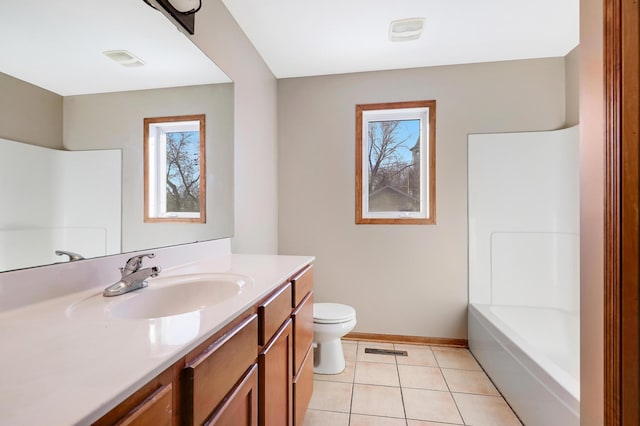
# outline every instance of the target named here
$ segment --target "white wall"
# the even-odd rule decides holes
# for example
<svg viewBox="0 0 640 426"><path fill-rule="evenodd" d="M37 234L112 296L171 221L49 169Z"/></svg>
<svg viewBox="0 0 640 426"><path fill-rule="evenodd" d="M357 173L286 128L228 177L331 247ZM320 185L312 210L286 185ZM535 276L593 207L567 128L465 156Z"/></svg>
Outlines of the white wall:
<svg viewBox="0 0 640 426"><path fill-rule="evenodd" d="M103 256L109 254L120 253L121 219L121 153L117 151L67 152L0 139L0 192L6 205L0 212L0 271L15 269L69 260L55 255L55 249L76 252L88 257Z"/></svg>
<svg viewBox="0 0 640 426"><path fill-rule="evenodd" d="M60 162L58 171L61 185L57 202L59 206L60 220L64 227L70 229L65 234L65 245L60 249L76 252L86 257L116 254L122 252L122 194L123 190L122 179L122 152L117 149L87 151L59 151ZM102 236L102 242L97 238Z"/></svg>
<svg viewBox="0 0 640 426"><path fill-rule="evenodd" d="M565 120L565 58L546 59L465 65L279 80L278 94L279 174L279 253L284 254L309 254L317 256L315 278L316 300L341 302L353 305L358 313L358 332L454 338L466 338L467 276L467 134L472 133L548 130L563 127ZM355 225L355 105L361 103L391 102L434 98L437 102L436 131L436 225Z"/></svg>
<svg viewBox="0 0 640 426"><path fill-rule="evenodd" d="M579 309L579 163L578 127L555 131L499 134L478 134L469 136L468 169L469 263L469 303L550 307L578 313Z"/></svg>

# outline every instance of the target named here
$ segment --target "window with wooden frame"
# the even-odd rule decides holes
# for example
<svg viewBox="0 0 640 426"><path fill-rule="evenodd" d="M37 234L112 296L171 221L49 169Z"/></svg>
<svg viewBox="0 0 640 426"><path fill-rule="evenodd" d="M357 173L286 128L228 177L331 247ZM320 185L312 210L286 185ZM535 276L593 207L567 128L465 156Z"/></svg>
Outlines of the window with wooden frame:
<svg viewBox="0 0 640 426"><path fill-rule="evenodd" d="M205 208L206 204L205 155L205 115L190 115L188 116L158 117L144 119L144 172L145 222L185 222L206 223Z"/></svg>
<svg viewBox="0 0 640 426"><path fill-rule="evenodd" d="M435 122L436 100L356 105L356 224L435 224Z"/></svg>

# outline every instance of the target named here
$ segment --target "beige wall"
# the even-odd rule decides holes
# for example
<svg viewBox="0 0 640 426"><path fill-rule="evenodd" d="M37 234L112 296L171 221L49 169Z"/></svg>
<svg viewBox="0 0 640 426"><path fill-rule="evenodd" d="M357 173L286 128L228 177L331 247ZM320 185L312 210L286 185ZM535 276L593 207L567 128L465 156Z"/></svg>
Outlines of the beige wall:
<svg viewBox="0 0 640 426"><path fill-rule="evenodd" d="M63 100L61 96L54 93L17 79L0 72L0 137L11 140L51 148L62 148L63 133L62 128Z"/></svg>
<svg viewBox="0 0 640 426"><path fill-rule="evenodd" d="M277 121L276 117L277 103L277 84L275 78L250 42L220 0L205 1L196 18L196 34L192 38L202 51L215 61L218 66L234 81L235 103L234 202L235 226L232 248L235 253L276 253L277 249Z"/></svg>
<svg viewBox="0 0 640 426"><path fill-rule="evenodd" d="M565 75L564 58L463 65L280 80L278 84L279 252L283 254L310 254L316 256L316 300L347 303L355 307L358 314L357 331L362 332L454 338L466 338L467 282L467 135L471 133L546 130L561 128L565 121ZM355 104L413 100L434 98L437 102L436 132L437 190L437 226L355 225Z"/></svg>
<svg viewBox="0 0 640 426"><path fill-rule="evenodd" d="M603 365L604 343L603 339L604 237L603 231L604 221L604 168L603 43L603 0L580 0L580 92L581 152L581 243L580 247L581 306L581 425L586 426L603 425L604 408L603 403Z"/></svg>
<svg viewBox="0 0 640 426"><path fill-rule="evenodd" d="M233 83L220 84L64 97L64 147L69 150L122 149L122 251L126 252L216 238L229 237L233 231ZM207 220L205 224L183 223L144 223L143 118L185 115L206 114L206 160L207 182L206 188L207 204Z"/></svg>
<svg viewBox="0 0 640 426"><path fill-rule="evenodd" d="M579 80L579 47L576 47L565 56L565 79L566 85L565 89L566 107L566 126L570 127L579 123L579 87L580 89Z"/></svg>

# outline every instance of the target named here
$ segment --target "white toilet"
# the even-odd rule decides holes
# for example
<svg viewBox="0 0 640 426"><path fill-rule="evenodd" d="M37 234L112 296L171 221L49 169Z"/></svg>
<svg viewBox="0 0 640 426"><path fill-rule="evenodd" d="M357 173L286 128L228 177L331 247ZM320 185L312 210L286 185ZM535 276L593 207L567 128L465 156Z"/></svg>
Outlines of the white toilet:
<svg viewBox="0 0 640 426"><path fill-rule="evenodd" d="M354 328L356 324L356 312L354 308L350 306L336 303L314 303L313 308L314 354L314 373L319 374L339 374L344 370L345 366L344 356L340 339Z"/></svg>

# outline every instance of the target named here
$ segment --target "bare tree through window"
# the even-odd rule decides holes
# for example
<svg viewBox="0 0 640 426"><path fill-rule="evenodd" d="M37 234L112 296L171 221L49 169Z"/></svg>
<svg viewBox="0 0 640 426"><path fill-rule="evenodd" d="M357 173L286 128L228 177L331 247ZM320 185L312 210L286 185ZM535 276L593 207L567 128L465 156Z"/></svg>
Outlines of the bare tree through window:
<svg viewBox="0 0 640 426"><path fill-rule="evenodd" d="M420 211L420 120L390 120L388 121L372 121L368 122L369 174L368 182L369 196L369 211L385 211L384 206L377 203L379 191L389 188L399 194L405 195L405 201L396 207L400 211Z"/></svg>
<svg viewBox="0 0 640 426"><path fill-rule="evenodd" d="M198 212L200 208L200 196L199 192L200 174L199 132L167 132L166 137L166 166L167 211L176 212Z"/></svg>

